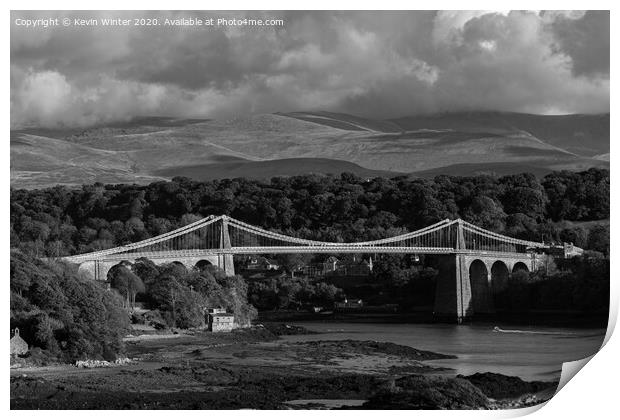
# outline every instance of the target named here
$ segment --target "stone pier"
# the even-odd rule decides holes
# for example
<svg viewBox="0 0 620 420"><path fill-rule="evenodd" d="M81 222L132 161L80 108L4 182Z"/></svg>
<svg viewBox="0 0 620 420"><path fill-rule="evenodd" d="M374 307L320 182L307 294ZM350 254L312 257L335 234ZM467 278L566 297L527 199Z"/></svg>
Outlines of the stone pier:
<svg viewBox="0 0 620 420"><path fill-rule="evenodd" d="M465 251L457 254L438 256L438 272L434 310L435 317L439 319L461 322L468 317L478 314L489 314L495 312L494 303L494 295L506 288L510 274L520 270L531 271L544 267L547 256L534 254L485 255L479 251L473 251L469 253Z"/></svg>

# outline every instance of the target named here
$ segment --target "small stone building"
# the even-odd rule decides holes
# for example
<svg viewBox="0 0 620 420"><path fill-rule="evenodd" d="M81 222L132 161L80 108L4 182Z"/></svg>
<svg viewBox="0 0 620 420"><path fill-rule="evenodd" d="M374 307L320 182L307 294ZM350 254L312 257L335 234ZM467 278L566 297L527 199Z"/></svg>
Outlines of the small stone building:
<svg viewBox="0 0 620 420"><path fill-rule="evenodd" d="M18 328L15 328L13 337L10 340L10 355L22 355L28 352L28 344L20 337Z"/></svg>
<svg viewBox="0 0 620 420"><path fill-rule="evenodd" d="M234 327L234 314L228 313L221 313L209 313L208 323L208 327L209 331L216 332L230 332Z"/></svg>

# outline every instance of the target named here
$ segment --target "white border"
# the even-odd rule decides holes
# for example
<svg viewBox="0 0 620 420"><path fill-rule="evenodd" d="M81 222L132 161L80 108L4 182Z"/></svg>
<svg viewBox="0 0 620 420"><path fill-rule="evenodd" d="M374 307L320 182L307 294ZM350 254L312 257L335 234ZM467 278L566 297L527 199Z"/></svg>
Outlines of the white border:
<svg viewBox="0 0 620 420"><path fill-rule="evenodd" d="M204 9L235 10L283 10L306 9L330 10L347 9L361 10L388 9L402 10L411 9L426 10L443 9L454 10L467 9L471 10L504 9L596 9L611 10L611 39L617 39L618 11L614 2L597 0L585 1L534 1L530 0L505 2L476 0L465 2L450 1L414 2L387 0L373 2L318 0L304 3L278 0L251 1L229 0L222 3L178 0L173 2L157 0L146 2L131 2L118 0L81 2L75 1L7 1L9 8L20 10L30 9L37 10L61 9L68 10L170 10L200 10ZM578 375L576 379L571 380L556 396L541 409L535 411L531 418L541 419L574 418L614 418L617 414L616 398L618 399L616 382L619 371L619 364L615 355L620 353L620 345L616 335L611 337L602 351L597 354ZM10 64L7 59L2 69L6 95L1 115L6 139L2 146L5 151L0 155L5 169L2 216L5 222L2 226L2 255L9 256L9 231L8 226L9 210L10 157L8 136L10 124L9 118ZM103 419L111 415L123 417L161 419L170 416L165 412L64 412L9 412L10 416L17 418L30 418L42 415L49 417L78 418L86 415L94 419ZM427 412L393 411L385 414L391 417L406 418L410 417L475 419L519 416L532 411L527 409L499 412ZM252 418L287 419L291 417L313 420L318 413L313 411L297 412L278 411L274 412L237 411L233 412L220 411L211 413L199 412L186 412L175 414L185 417L203 417L213 415L226 419L232 416L236 418ZM611 223L612 241L611 250L612 271L610 327L616 323L619 291L618 283L619 271L616 260L619 255L616 248L618 233L615 223ZM358 419L372 418L383 414L372 411L352 411L348 412L321 412L320 416ZM619 188L615 180L611 185L612 221L618 210ZM9 43L10 25L6 24L2 29L4 57L10 57ZM4 393L3 408L9 410L9 383L5 379L3 386ZM612 46L611 75L617 74L617 56ZM618 138L618 124L611 118L611 139ZM4 279L8 282L9 275L8 258L4 257ZM617 110L617 102L612 94L611 107L613 111ZM4 331L8 331L8 316L2 319ZM8 283L3 289L8 309ZM611 155L615 156L616 144L611 140ZM9 12L7 8L5 16L8 24ZM10 372L6 363L6 379ZM614 161L612 161L612 177L614 172Z"/></svg>

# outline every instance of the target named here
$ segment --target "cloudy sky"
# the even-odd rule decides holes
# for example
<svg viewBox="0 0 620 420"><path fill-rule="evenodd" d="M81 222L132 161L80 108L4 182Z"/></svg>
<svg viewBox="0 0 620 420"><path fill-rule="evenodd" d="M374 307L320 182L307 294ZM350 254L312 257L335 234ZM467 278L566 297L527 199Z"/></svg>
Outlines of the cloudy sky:
<svg viewBox="0 0 620 420"><path fill-rule="evenodd" d="M58 18L146 17L169 18L222 16L214 12L11 12L11 126L84 126L144 115L214 118L279 111L326 110L383 118L444 111L493 110L551 114L609 112L609 12L350 12L296 12L230 12L223 15L239 18L283 18L283 27L126 27L69 27L27 28L16 25L16 19Z"/></svg>

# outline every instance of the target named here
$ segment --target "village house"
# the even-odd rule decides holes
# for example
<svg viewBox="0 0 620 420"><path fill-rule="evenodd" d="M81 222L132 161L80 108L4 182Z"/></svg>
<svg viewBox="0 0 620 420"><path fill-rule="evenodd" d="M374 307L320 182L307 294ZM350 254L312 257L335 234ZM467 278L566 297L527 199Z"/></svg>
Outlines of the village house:
<svg viewBox="0 0 620 420"><path fill-rule="evenodd" d="M321 263L307 264L303 265L299 265L292 271L309 277L317 277L326 275L330 273L336 272L338 268L339 261L335 256L330 256L328 259Z"/></svg>
<svg viewBox="0 0 620 420"><path fill-rule="evenodd" d="M326 273L324 265L325 264L319 263L318 264L314 264L300 265L294 269L294 273L302 274L302 275L310 277L317 277L324 276Z"/></svg>
<svg viewBox="0 0 620 420"><path fill-rule="evenodd" d="M333 272L337 270L337 268L339 261L336 257L332 256L331 256L324 262L323 263L323 271L326 272Z"/></svg>
<svg viewBox="0 0 620 420"><path fill-rule="evenodd" d="M247 270L257 270L255 271L263 270L261 271L277 270L280 268L278 264L264 257L259 257L261 256L255 257L254 256L249 258L245 261L244 268Z"/></svg>
<svg viewBox="0 0 620 420"><path fill-rule="evenodd" d="M322 263L310 264L298 267L295 271L310 277L314 277L334 275L347 276L367 276L372 273L373 267L372 257L367 260L356 260L354 257L353 261L340 261L337 257L331 256Z"/></svg>
<svg viewBox="0 0 620 420"><path fill-rule="evenodd" d="M554 245L549 248L548 253L558 258L570 259L570 258L583 255L584 250L581 248L576 246L571 243L566 243L566 242L561 245Z"/></svg>
<svg viewBox="0 0 620 420"><path fill-rule="evenodd" d="M369 258L369 260L354 261L349 263L338 263L335 272L336 274L346 276L367 276L371 274L373 270L373 265L372 258Z"/></svg>

